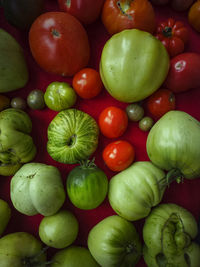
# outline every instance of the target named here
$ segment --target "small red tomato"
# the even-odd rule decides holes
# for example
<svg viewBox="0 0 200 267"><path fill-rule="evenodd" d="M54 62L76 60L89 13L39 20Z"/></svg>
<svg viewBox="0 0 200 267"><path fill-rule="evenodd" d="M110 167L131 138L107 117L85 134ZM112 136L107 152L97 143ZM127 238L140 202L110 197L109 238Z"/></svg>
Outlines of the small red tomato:
<svg viewBox="0 0 200 267"><path fill-rule="evenodd" d="M169 111L175 109L175 98L174 94L170 90L162 88L158 90L149 97L147 99L147 109L151 114L157 118L159 118Z"/></svg>
<svg viewBox="0 0 200 267"><path fill-rule="evenodd" d="M116 141L109 144L104 148L102 156L105 163L112 171L121 171L125 169L134 161L135 157L135 151L133 147L129 142L121 140L117 141Z"/></svg>
<svg viewBox="0 0 200 267"><path fill-rule="evenodd" d="M85 99L89 99L94 97L98 95L102 89L103 88L103 84L101 80L100 74L95 69L89 68L84 68L75 74L72 81L72 85L77 94L81 97Z"/></svg>
<svg viewBox="0 0 200 267"><path fill-rule="evenodd" d="M127 128L128 124L128 117L125 111L119 108L114 106L111 106L106 108L100 113L99 120L99 126L101 131L103 135L109 138L115 138L120 136L124 133Z"/></svg>

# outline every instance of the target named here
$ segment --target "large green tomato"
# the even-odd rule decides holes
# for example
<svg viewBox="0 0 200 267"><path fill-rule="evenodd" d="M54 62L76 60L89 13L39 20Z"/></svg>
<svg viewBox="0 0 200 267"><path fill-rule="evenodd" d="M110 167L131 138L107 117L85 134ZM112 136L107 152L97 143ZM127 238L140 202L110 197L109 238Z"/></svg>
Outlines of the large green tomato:
<svg viewBox="0 0 200 267"><path fill-rule="evenodd" d="M11 215L11 209L7 202L1 199L0 200L0 236L1 236L5 229L10 219Z"/></svg>
<svg viewBox="0 0 200 267"><path fill-rule="evenodd" d="M18 211L24 214L31 216L38 214L41 214L45 216L49 216L54 214L60 209L63 204L65 200L65 193L64 188L59 170L55 166L48 165L41 163L28 163L23 165L11 179L10 194L11 199L14 206Z"/></svg>
<svg viewBox="0 0 200 267"><path fill-rule="evenodd" d="M128 29L130 30L125 30L112 36L106 43L102 51L100 63L100 72L101 78L105 87L112 97L122 102L128 102L130 103L142 100L150 95L159 88L166 78L169 68L169 56L163 44L151 34L137 29Z"/></svg>
<svg viewBox="0 0 200 267"><path fill-rule="evenodd" d="M92 255L99 264L104 267L114 267L118 266L123 267L133 267L137 263L141 256L142 252L142 247L140 239L138 234L133 224L130 222L117 215L113 215L105 218L93 227L90 231L88 237L88 247Z"/></svg>

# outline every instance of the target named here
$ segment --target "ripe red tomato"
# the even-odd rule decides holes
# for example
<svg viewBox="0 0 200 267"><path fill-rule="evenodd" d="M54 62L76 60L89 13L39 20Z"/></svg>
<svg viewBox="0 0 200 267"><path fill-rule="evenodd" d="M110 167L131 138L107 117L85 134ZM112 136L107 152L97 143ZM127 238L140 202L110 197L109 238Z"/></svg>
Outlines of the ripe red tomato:
<svg viewBox="0 0 200 267"><path fill-rule="evenodd" d="M103 88L103 84L101 80L101 78L99 72L94 69L90 68L84 68L75 74L72 81L72 85L77 94L81 97L85 99L89 99L94 97L98 95L102 89Z"/></svg>
<svg viewBox="0 0 200 267"><path fill-rule="evenodd" d="M90 50L88 38L87 33L83 26L76 18L69 14L65 12L46 12L38 17L34 22L31 27L29 33L29 41L30 47L32 54L39 66L48 72L57 74L65 76L71 76L81 69L85 67L88 63L90 55Z"/></svg>
<svg viewBox="0 0 200 267"><path fill-rule="evenodd" d="M154 32L156 23L155 20L155 13L153 8L151 4L148 0L136 0L132 1L122 0L116 1L118 0L105 0L102 11L102 21L105 27L110 34L114 34L121 31L125 29L129 29L134 28L146 31L152 33Z"/></svg>
<svg viewBox="0 0 200 267"><path fill-rule="evenodd" d="M83 23L86 24L90 24L94 22L99 17L104 0L67 0L69 1L63 0L58 0L59 7L61 11L65 11L76 17L78 19Z"/></svg>
<svg viewBox="0 0 200 267"><path fill-rule="evenodd" d="M99 127L103 135L109 138L116 138L120 136L126 131L128 124L128 117L125 111L117 107L111 106L106 108L100 113L99 120Z"/></svg>
<svg viewBox="0 0 200 267"><path fill-rule="evenodd" d="M175 96L170 90L163 88L162 88L158 90L149 97L147 98L146 103L147 109L155 118L159 118L169 111L175 109Z"/></svg>
<svg viewBox="0 0 200 267"><path fill-rule="evenodd" d="M134 161L135 157L135 151L132 145L128 142L123 140L118 140L120 141L116 141L109 144L105 147L102 154L105 164L113 171L121 171L125 169Z"/></svg>
<svg viewBox="0 0 200 267"><path fill-rule="evenodd" d="M200 87L200 54L198 53L190 52L186 52L188 53L183 53L178 55L171 59L169 72L163 86L171 91L176 93L185 91L191 89Z"/></svg>

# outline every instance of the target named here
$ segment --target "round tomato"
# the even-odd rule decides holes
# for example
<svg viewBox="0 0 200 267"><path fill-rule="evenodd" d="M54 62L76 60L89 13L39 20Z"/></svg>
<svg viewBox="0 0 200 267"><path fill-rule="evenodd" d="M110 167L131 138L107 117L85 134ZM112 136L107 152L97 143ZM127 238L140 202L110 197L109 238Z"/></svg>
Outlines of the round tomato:
<svg viewBox="0 0 200 267"><path fill-rule="evenodd" d="M63 0L58 0L59 7L61 11L65 11L76 17L78 19L83 23L86 24L90 24L92 23L99 17L104 0L67 0L69 1Z"/></svg>
<svg viewBox="0 0 200 267"><path fill-rule="evenodd" d="M99 126L101 131L103 135L109 138L116 138L120 136L126 131L128 124L128 117L125 111L117 107L111 106L106 108L100 113L99 120Z"/></svg>
<svg viewBox="0 0 200 267"><path fill-rule="evenodd" d="M10 106L10 102L11 102L9 97L2 95L0 95L0 111L1 111L9 107Z"/></svg>
<svg viewBox="0 0 200 267"><path fill-rule="evenodd" d="M163 88L161 88L154 93L148 98L146 103L147 105L147 109L151 114L157 118L159 118L165 114L167 112L175 109L175 95L170 90Z"/></svg>
<svg viewBox="0 0 200 267"><path fill-rule="evenodd" d="M75 74L73 78L72 83L74 89L79 96L85 99L89 99L94 97L98 95L102 89L103 88L103 84L101 80L100 74L95 69L89 68L84 68Z"/></svg>
<svg viewBox="0 0 200 267"><path fill-rule="evenodd" d="M132 1L122 0L116 1L118 0L106 0L103 7L102 12L102 21L105 27L110 34L114 34L121 31L125 29L130 29L134 28L146 31L152 33L154 32L156 23L155 22L155 15L154 10L151 4L148 0L136 0Z"/></svg>
<svg viewBox="0 0 200 267"><path fill-rule="evenodd" d="M109 144L104 148L102 156L105 163L112 171L121 171L125 169L134 161L135 157L135 151L133 147L129 142L121 140L119 140Z"/></svg>
<svg viewBox="0 0 200 267"><path fill-rule="evenodd" d="M52 73L58 74L64 76L72 76L81 69L87 65L89 60L90 54L90 50L88 38L87 33L83 26L76 18L69 14L65 12L46 12L38 17L34 22L31 27L29 33L29 42L31 51L33 56L38 64L46 71Z"/></svg>
<svg viewBox="0 0 200 267"><path fill-rule="evenodd" d="M188 13L188 21L191 26L197 31L200 32L200 22L199 18L200 14L200 0L199 0L195 2L191 7Z"/></svg>

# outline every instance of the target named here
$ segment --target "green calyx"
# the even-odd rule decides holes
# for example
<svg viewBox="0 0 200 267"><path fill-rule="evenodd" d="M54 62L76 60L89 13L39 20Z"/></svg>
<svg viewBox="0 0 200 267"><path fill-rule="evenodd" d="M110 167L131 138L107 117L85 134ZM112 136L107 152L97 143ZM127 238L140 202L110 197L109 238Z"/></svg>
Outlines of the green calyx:
<svg viewBox="0 0 200 267"><path fill-rule="evenodd" d="M53 263L52 261L41 262L39 258L44 254L49 247L47 246L43 248L42 248L40 252L32 257L26 257L22 259L22 263L21 261L23 267L42 267L47 266Z"/></svg>
<svg viewBox="0 0 200 267"><path fill-rule="evenodd" d="M168 38L172 37L172 28L167 26L163 29L162 34L166 37L170 37Z"/></svg>
<svg viewBox="0 0 200 267"><path fill-rule="evenodd" d="M122 14L128 17L128 19L133 20L132 16L127 13L125 13L129 10L131 3L133 0L129 0L121 2L122 1L118 0L117 3L117 5L120 10Z"/></svg>
<svg viewBox="0 0 200 267"><path fill-rule="evenodd" d="M166 175L166 176L162 178L159 182L159 185L160 189L166 188L165 187L170 185L173 181L177 181L177 183L179 183L183 181L183 175L179 169L171 169Z"/></svg>
<svg viewBox="0 0 200 267"><path fill-rule="evenodd" d="M93 160L85 160L79 161L80 167L80 168L85 169L93 169L97 167L95 163L94 164L95 158L91 159Z"/></svg>

